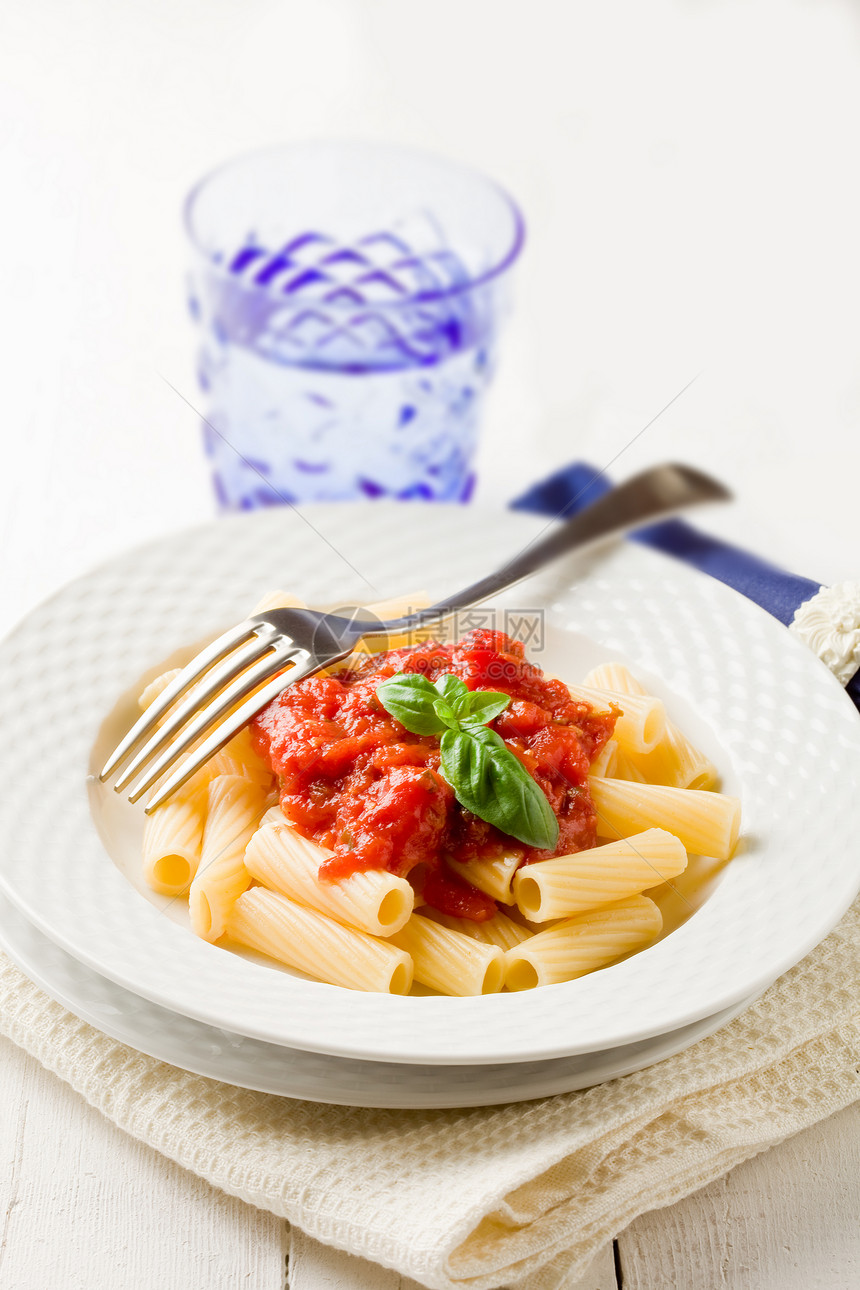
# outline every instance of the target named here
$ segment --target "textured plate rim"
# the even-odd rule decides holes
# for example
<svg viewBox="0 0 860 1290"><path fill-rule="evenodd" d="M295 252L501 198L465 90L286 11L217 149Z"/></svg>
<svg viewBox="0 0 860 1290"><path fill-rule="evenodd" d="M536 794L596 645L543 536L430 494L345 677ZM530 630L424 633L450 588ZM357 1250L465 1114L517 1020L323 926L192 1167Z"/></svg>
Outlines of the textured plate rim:
<svg viewBox="0 0 860 1290"><path fill-rule="evenodd" d="M131 998L125 988L101 976L48 940L7 901L0 897L0 949L36 986L85 1023L121 1043L192 1074L272 1095L367 1109L461 1109L530 1100L581 1090L641 1070L677 1054L722 1028L754 1002L754 995L711 1017L640 1044L585 1055L592 1060L583 1069L565 1070L566 1058L552 1059L544 1063L509 1063L503 1068L506 1084L475 1092L492 1067L417 1067L318 1055L314 1069L296 1077L292 1068L310 1054L227 1033L168 1010L139 996ZM237 1040L242 1050L239 1077L234 1063L221 1063L218 1048L225 1043L232 1048ZM409 1080L413 1070L432 1083L432 1090L414 1088ZM135 1022L141 1008L149 1020L150 1033L144 1037ZM341 1091L335 1095L326 1081L328 1074L339 1077ZM446 1083L453 1068L461 1082L454 1087ZM102 1010L92 1001L94 991L104 997ZM259 1074L264 1062L269 1076Z"/></svg>

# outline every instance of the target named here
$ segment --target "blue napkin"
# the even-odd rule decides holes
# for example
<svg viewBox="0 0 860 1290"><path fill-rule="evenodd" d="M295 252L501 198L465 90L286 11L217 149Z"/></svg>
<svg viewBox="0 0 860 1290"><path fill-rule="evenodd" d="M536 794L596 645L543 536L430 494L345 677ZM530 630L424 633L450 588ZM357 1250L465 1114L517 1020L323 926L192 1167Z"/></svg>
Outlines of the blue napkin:
<svg viewBox="0 0 860 1290"><path fill-rule="evenodd" d="M668 520L637 531L630 538L684 561L745 595L788 626L799 606L819 591L821 584L778 568L744 550L707 535L681 520ZM577 462L536 483L511 503L513 508L563 518L573 515L610 490L612 485L605 475L586 463ZM860 676L858 672L845 689L860 710Z"/></svg>

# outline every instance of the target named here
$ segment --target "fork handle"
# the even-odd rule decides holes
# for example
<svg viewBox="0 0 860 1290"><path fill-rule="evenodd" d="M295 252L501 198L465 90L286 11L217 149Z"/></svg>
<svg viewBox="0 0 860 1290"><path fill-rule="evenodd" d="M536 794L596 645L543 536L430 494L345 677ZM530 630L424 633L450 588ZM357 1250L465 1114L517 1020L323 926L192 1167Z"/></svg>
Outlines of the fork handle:
<svg viewBox="0 0 860 1290"><path fill-rule="evenodd" d="M731 493L715 479L688 466L669 463L646 470L620 485L543 537L538 537L498 570L441 602L410 616L408 622L445 616L453 611L479 603L516 584L560 556L574 549L587 548L621 535L636 527L664 519L694 504L731 499Z"/></svg>

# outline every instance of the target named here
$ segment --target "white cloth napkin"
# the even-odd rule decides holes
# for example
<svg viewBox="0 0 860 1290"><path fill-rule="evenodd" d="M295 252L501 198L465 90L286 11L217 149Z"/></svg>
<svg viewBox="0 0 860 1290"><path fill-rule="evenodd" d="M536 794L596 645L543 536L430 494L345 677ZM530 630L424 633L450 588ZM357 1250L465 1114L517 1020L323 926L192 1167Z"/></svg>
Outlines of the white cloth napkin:
<svg viewBox="0 0 860 1290"><path fill-rule="evenodd" d="M116 1124L229 1193L284 1217L318 1239L395 1269L436 1290L514 1286L529 1290L563 1290L576 1282L598 1250L640 1213L675 1202L765 1148L845 1107L860 1096L860 900L831 935L737 1019L707 1039L647 1070L590 1089L529 1103L459 1111L383 1111L338 1108L247 1091L178 1070L113 1041L62 1009L0 955L0 1030L67 1081Z"/></svg>

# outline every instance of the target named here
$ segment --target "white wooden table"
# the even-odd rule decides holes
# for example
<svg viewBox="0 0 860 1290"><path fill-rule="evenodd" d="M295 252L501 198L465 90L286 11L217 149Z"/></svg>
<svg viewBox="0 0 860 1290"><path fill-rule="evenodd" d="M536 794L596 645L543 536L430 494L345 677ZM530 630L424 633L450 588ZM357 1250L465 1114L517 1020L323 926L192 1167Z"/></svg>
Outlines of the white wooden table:
<svg viewBox="0 0 860 1290"><path fill-rule="evenodd" d="M0 449L0 631L66 580L120 550L212 515L194 417L161 377L194 399L190 331L182 311L184 250L177 215L183 193L202 170L237 152L289 138L366 135L426 146L490 170L522 200L531 234L488 417L481 466L483 499L503 502L548 468L580 455L622 476L671 456L714 470L736 489L738 500L701 523L798 571L828 582L860 577L858 377L860 358L860 196L855 159L860 111L860 50L851 0L641 5L629 0L589 6L537 0L525 10L513 0L436 0L431 15L396 0L317 0L317 4L192 0L117 8L106 0L32 0L0 14L0 174L0 348L4 371ZM290 1290L405 1290L397 1276L320 1249L278 1220L228 1198L121 1133L14 1046L0 1042L0 1290L159 1288ZM860 1284L860 1109L855 1107L755 1159L681 1204L641 1217L596 1260L582 1290L852 1290ZM699 371L698 381L650 425L652 417Z"/></svg>

